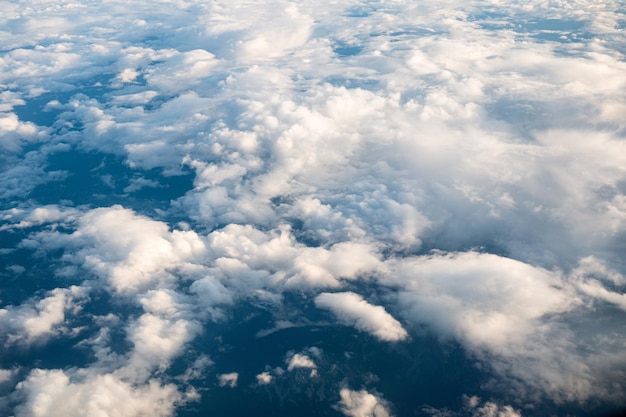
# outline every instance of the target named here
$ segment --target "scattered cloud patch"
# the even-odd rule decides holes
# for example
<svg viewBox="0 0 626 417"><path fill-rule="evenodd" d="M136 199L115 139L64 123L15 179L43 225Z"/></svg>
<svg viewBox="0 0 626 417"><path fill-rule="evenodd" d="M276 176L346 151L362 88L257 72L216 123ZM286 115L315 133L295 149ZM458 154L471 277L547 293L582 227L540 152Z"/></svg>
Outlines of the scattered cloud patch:
<svg viewBox="0 0 626 417"><path fill-rule="evenodd" d="M35 417L46 416L55 417L59 416L74 417L89 415L114 415L122 417L137 417L148 415L159 417L169 417L173 415L176 404L182 404L184 399L174 385L163 385L156 380L151 380L144 384L138 385L131 384L113 375L91 375L79 381L60 370L50 370L34 369L26 379L17 385L17 391L25 397L25 401L16 410L16 417Z"/></svg>
<svg viewBox="0 0 626 417"><path fill-rule="evenodd" d="M315 305L319 308L330 310L337 318L339 322L345 325L352 326L359 330L370 334L381 340L393 342L404 340L408 337L408 333L397 320L392 317L382 306L377 306L370 304L359 295L351 292L344 293L323 293L318 295L315 299Z"/></svg>
<svg viewBox="0 0 626 417"><path fill-rule="evenodd" d="M49 292L46 296L40 300L32 299L18 306L10 306L0 309L0 314L3 324L0 328L0 334L5 345L11 345L23 343L27 345L37 342L44 341L48 338L57 336L70 331L66 323L66 313L77 313L80 309L80 300L86 297L86 292L81 287L71 287L67 289L58 288Z"/></svg>
<svg viewBox="0 0 626 417"><path fill-rule="evenodd" d="M624 248L626 219L625 64L623 45L623 5L618 2L452 2L445 5L421 2L283 1L232 2L164 0L156 7L147 1L81 3L26 0L4 4L0 24L0 181L1 276L13 295L28 278L28 293L1 302L0 341L8 350L23 345L42 349L48 341L76 343L93 351L95 361L57 371L28 368L14 374L23 403L4 414L20 417L88 414L121 416L172 415L188 399L211 363L207 352L197 352L194 342L212 323L231 320L231 310L247 303L274 316L253 332L266 343L279 330L315 321L310 303L333 314L338 322L388 342L412 339L415 328L426 328L440 340L455 340L496 382L483 388L504 399L469 399L467 413L478 416L513 416L522 413L507 405L512 397L536 410L544 401L584 408L591 403L617 403L626 397L623 323L626 318ZM347 415L387 415L389 406L378 395L343 389L339 408ZM293 346L285 361L288 371L325 369L322 351ZM169 178L184 173L193 174L193 188L172 202L164 195ZM123 160L124 174L105 163L86 176L84 162L74 154ZM366 285L384 291L385 307L372 304L358 295ZM277 311L293 293L307 300L284 317ZM141 196L164 194L158 207ZM86 195L78 207L71 199L75 195ZM82 334L75 321L90 322ZM279 374L275 369L257 382Z"/></svg>
<svg viewBox="0 0 626 417"><path fill-rule="evenodd" d="M233 373L221 374L217 376L219 382L219 386L222 387L226 387L235 388L237 385L239 374L236 372L231 372Z"/></svg>
<svg viewBox="0 0 626 417"><path fill-rule="evenodd" d="M354 391L347 388L340 389L340 395L341 399L338 405L339 410L345 415L349 417L389 417L390 415L388 403L383 399L365 390Z"/></svg>
<svg viewBox="0 0 626 417"><path fill-rule="evenodd" d="M522 414L509 405L499 405L492 402L482 402L480 398L475 396L468 397L465 395L464 400L465 404L464 409L470 412L472 417L521 417Z"/></svg>
<svg viewBox="0 0 626 417"><path fill-rule="evenodd" d="M308 356L304 354L297 353L290 356L287 360L287 370L292 371L298 368L304 368L315 369L318 367L313 360Z"/></svg>
<svg viewBox="0 0 626 417"><path fill-rule="evenodd" d="M266 371L256 375L256 379L259 384L262 385L266 385L272 382L273 378L273 377L270 373Z"/></svg>

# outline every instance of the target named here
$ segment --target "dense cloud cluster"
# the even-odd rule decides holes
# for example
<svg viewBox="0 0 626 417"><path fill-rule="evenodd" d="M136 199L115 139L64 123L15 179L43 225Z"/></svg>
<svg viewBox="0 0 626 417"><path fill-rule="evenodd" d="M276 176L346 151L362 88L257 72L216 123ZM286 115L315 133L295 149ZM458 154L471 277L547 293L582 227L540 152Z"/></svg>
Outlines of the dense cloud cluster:
<svg viewBox="0 0 626 417"><path fill-rule="evenodd" d="M5 352L34 351L64 340L74 349L90 352L82 363L30 363L10 355L0 363L0 408L17 417L99 415L168 417L202 400L194 381L204 380L228 393L245 387L275 394L286 377L317 390L327 378L332 391L328 411L355 417L393 415L392 393L372 388L377 375L356 382L338 363L329 364L333 355L310 343L283 350L271 369L263 359L249 379L236 362L224 364L198 350L198 339L224 353L236 349L218 337L208 339L210 325L229 327L242 304L256 309L246 320L269 310L273 328L252 332L258 340L289 329L334 327L371 343L404 346L428 333L443 345L455 342L488 378L472 392L456 410L423 406L422 415L518 416L543 405L589 408L618 406L626 397L626 321L626 62L624 58L624 6L618 2L433 2L341 0L322 5L311 1L235 1L85 2L27 0L19 2L0 1L0 270L0 344Z"/></svg>

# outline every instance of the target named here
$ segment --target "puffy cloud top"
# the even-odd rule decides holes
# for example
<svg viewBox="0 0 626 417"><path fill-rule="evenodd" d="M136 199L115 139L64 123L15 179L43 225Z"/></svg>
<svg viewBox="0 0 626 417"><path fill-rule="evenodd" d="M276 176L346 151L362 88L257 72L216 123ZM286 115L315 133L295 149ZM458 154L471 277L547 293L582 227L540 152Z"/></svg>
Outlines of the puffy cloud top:
<svg viewBox="0 0 626 417"><path fill-rule="evenodd" d="M357 328L357 329L368 333L383 341L400 341L408 338L408 333L396 319L392 316L381 306L377 306L370 304L359 295L351 292L343 293L323 293L318 295L315 299L315 303L317 307L329 310L336 316L340 323Z"/></svg>
<svg viewBox="0 0 626 417"><path fill-rule="evenodd" d="M355 391L346 388L340 389L340 395L341 399L339 405L340 411L345 415L351 417L389 417L390 413L384 400L370 393L365 390Z"/></svg>
<svg viewBox="0 0 626 417"><path fill-rule="evenodd" d="M47 363L46 342L63 343L94 354L80 363L54 364L54 370L0 363L0 413L22 417L65 415L172 416L178 405L214 390L194 390L209 365L236 350L220 336L198 347L217 325L226 334L242 309L252 309L245 323L270 319L269 330L252 329L264 343L286 331L320 331L320 309L329 311L339 323L396 344L379 349L404 350L427 329L438 340L454 340L493 382L479 388L504 398L476 399L462 411L477 416L515 416L524 403L534 412L545 403L575 407L623 402L626 397L623 323L626 319L624 243L626 239L626 61L624 57L623 2L475 1L426 2L392 1L183 0L90 2L27 0L3 3L0 18L0 226L0 346L7 354L26 346ZM393 407L374 393L376 376L351 375L352 361L325 366L335 352L303 347L295 337L285 360L289 373L249 371L258 381L249 388L279 392L285 380L310 375L342 375L368 390L340 389L346 382L305 378L312 398L340 394L338 409L348 416L386 416ZM369 304L360 294L376 290L386 306ZM217 382L234 387L238 376L226 373Z"/></svg>

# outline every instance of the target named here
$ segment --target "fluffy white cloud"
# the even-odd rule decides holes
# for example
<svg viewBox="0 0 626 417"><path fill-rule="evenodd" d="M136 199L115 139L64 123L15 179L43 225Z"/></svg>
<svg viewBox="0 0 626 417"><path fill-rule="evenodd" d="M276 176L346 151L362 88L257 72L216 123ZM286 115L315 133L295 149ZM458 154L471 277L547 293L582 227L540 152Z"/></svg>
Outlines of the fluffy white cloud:
<svg viewBox="0 0 626 417"><path fill-rule="evenodd" d="M183 402L184 398L178 392L174 385L163 385L154 379L145 384L135 386L112 375L102 375L90 376L76 380L62 370L48 370L36 369L22 382L18 384L17 391L25 396L25 402L16 409L16 417L54 417L58 416L75 417L87 415L96 416L101 416L139 417L149 415L159 417L168 417L173 415L175 404Z"/></svg>
<svg viewBox="0 0 626 417"><path fill-rule="evenodd" d="M237 385L239 374L236 372L231 372L233 373L221 374L217 376L219 383L220 387L224 387L227 386L231 388L235 388Z"/></svg>
<svg viewBox="0 0 626 417"><path fill-rule="evenodd" d="M273 376L268 372L263 372L257 375L256 376L257 382L261 385L266 385L272 382Z"/></svg>
<svg viewBox="0 0 626 417"><path fill-rule="evenodd" d="M594 303L606 301L619 305L621 299L617 293L604 289L600 291L599 281L581 277L594 271L619 281L621 277L612 273L590 258L569 277L559 271L550 271L496 255L469 252L465 253L441 253L389 262L388 275L383 280L387 284L398 288L398 299L400 310L407 320L426 325L440 335L458 340L474 355L488 364L498 373L523 382L514 382L507 388L516 390L517 396L548 395L561 401L582 400L592 397L616 398L622 395L624 389L613 384L623 372L624 364L616 360L616 344L623 343L624 337L619 337L610 343L597 344L606 328L590 329L588 323L576 323L572 317L595 316L594 310L588 310L587 301ZM589 344L598 346L582 354L578 347Z"/></svg>
<svg viewBox="0 0 626 417"><path fill-rule="evenodd" d="M49 292L45 297L39 300L33 299L18 306L10 306L0 309L0 314L3 324L0 328L0 333L3 337L5 344L24 343L29 344L49 338L70 330L65 321L67 312L74 313L80 310L79 301L87 295L85 289L78 287L71 287L67 289L58 288Z"/></svg>
<svg viewBox="0 0 626 417"><path fill-rule="evenodd" d="M390 415L387 402L381 398L364 390L354 391L347 388L340 389L340 395L341 399L338 406L340 411L345 415L351 417L389 417Z"/></svg>
<svg viewBox="0 0 626 417"><path fill-rule="evenodd" d="M355 242L342 242L328 247L310 247L297 242L290 228L283 226L268 233L249 226L229 225L224 228L210 234L209 239L209 247L216 258L216 265L222 272L233 278L247 278L249 285L272 286L283 283L287 288L316 287L337 287L341 285L340 279L352 280L375 269L380 263L375 245Z"/></svg>
<svg viewBox="0 0 626 417"><path fill-rule="evenodd" d="M0 369L0 384L2 384L6 382L11 380L18 370L14 369L10 370L6 369Z"/></svg>
<svg viewBox="0 0 626 417"><path fill-rule="evenodd" d="M168 368L171 360L184 352L185 344L191 341L200 331L199 323L183 319L163 318L146 312L137 321L129 325L128 334L129 341L133 343L133 349L129 357L127 365L117 372L129 379L142 381L148 378L151 373L156 370L164 371Z"/></svg>
<svg viewBox="0 0 626 417"><path fill-rule="evenodd" d="M4 113L0 112L0 135L3 139L0 142L0 153L19 153L25 145L38 142L47 138L46 132L41 130L33 123L21 121L15 113Z"/></svg>
<svg viewBox="0 0 626 417"><path fill-rule="evenodd" d="M285 360L287 364L287 371L292 371L296 369L309 369L312 371L308 374L312 378L317 376L317 365L315 362L310 356L303 352L301 353L297 353L289 352ZM308 353L313 355L317 358L319 358L321 354L321 350L312 346L311 348L307 349Z"/></svg>
<svg viewBox="0 0 626 417"><path fill-rule="evenodd" d="M65 246L76 249L67 255L68 260L81 264L86 268L104 279L118 293L134 293L148 289L157 283L175 279L166 270L196 259L205 252L205 244L195 232L177 230L170 232L166 224L136 215L133 211L117 206L113 207L96 209L88 212L79 219L79 225L76 231L69 235L54 233L44 233L39 236L44 246Z"/></svg>
<svg viewBox="0 0 626 417"><path fill-rule="evenodd" d="M470 412L472 417L521 417L522 415L519 411L514 409L512 406L508 405L503 406L489 401L483 403L479 397L475 396L467 397L469 396L464 396L464 407L466 411Z"/></svg>
<svg viewBox="0 0 626 417"><path fill-rule="evenodd" d="M105 371L140 375L141 384L184 352L204 321L229 318L222 310L240 298L262 296L278 304L284 291L302 291L314 298L316 289L358 285L360 277L377 278L406 321L426 326L440 336L454 338L498 374L515 385L521 397L528 385L558 401L623 397L623 336L619 324L624 320L624 227L626 223L625 65L621 5L615 2L462 2L440 3L335 1L324 5L310 1L167 1L122 3L26 0L18 3L3 2L0 20L0 188L2 233L35 232L16 249L46 255L62 249L60 276L89 277L80 291L100 291L99 281L120 300L141 310L134 316L117 315L132 347L128 353L107 363ZM105 200L140 204L143 216L119 206L71 208L38 204L44 193L38 186L56 180L64 190L79 164L51 171L55 154L79 150L123 158L131 182ZM74 290L61 288L2 310L7 340L31 342L62 334L69 310L75 308ZM324 293L315 298L318 306L331 310L341 321L388 341L406 338L406 330L384 310L348 293ZM194 175L193 189L169 206L153 211L127 194L150 186L156 195L166 189L169 177L187 171ZM345 410L373 403L369 393L347 391ZM88 398L93 377L58 385ZM483 415L505 415L514 411L487 402L479 407ZM122 387L139 399L143 391L110 377L103 385ZM182 218L191 225L172 231L165 221ZM1 271L15 275L26 270L12 262ZM22 391L42 380L59 376L31 376ZM46 408L30 408L37 395L29 395L21 413ZM416 256L422 250L444 250L431 256ZM107 346L104 333L97 344Z"/></svg>
<svg viewBox="0 0 626 417"><path fill-rule="evenodd" d="M340 323L350 326L353 326L359 330L369 333L379 339L385 341L400 341L408 338L408 333L396 319L392 316L381 306L377 306L370 304L359 295L351 292L343 293L323 293L318 295L315 299L315 303L317 307L329 310L336 316Z"/></svg>
<svg viewBox="0 0 626 417"><path fill-rule="evenodd" d="M317 366L313 360L305 354L297 353L292 355L288 356L287 362L288 366L287 371L291 371L297 368L307 368L315 370Z"/></svg>
<svg viewBox="0 0 626 417"><path fill-rule="evenodd" d="M6 223L0 226L0 231L25 228L36 226L49 223L56 223L65 224L74 221L80 215L80 211L72 208L67 208L54 205L47 205L28 210L24 209L14 208L1 212L2 220Z"/></svg>
<svg viewBox="0 0 626 417"><path fill-rule="evenodd" d="M468 252L464 253L438 254L398 260L390 274L388 284L401 286L400 303L407 315L416 321L430 324L443 333L460 337L476 345L496 348L520 342L536 331L542 317L571 309L577 302L575 294L569 293L558 273L531 266L515 260L490 254Z"/></svg>

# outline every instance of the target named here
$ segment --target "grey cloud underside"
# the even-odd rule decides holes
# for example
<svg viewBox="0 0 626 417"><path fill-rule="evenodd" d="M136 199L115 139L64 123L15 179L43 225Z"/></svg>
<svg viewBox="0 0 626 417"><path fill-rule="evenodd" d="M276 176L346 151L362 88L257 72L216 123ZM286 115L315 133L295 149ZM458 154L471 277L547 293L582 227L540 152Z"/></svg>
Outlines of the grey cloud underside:
<svg viewBox="0 0 626 417"><path fill-rule="evenodd" d="M128 417L190 415L201 406L223 410L242 393L273 398L293 413L293 398L313 398L327 407L313 410L319 415L378 416L417 412L421 415L522 415L542 407L553 412L593 412L621 405L626 397L626 277L626 80L624 4L618 2L562 4L551 2L330 2L165 1L160 2L0 2L0 277L0 342L7 358L0 361L0 407L19 417L105 415ZM432 374L424 361L442 357L447 379L473 368L473 392L458 392L453 404L402 404L405 386L426 387L419 376ZM396 386L384 378L384 357L413 364ZM46 349L61 351L64 343L79 354L31 362L27 355L46 358ZM245 346L254 346L260 353L236 357Z"/></svg>

